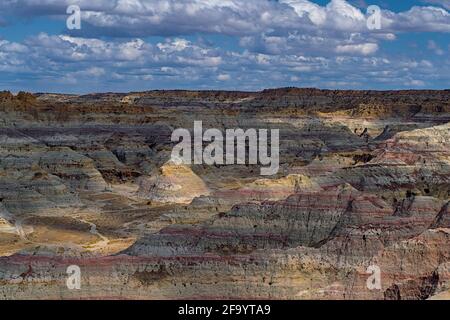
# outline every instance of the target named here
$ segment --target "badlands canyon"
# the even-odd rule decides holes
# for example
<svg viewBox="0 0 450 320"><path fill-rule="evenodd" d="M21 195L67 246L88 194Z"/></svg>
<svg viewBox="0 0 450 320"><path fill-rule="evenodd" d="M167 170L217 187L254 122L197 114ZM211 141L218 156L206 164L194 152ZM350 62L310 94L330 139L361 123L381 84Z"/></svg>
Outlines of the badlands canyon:
<svg viewBox="0 0 450 320"><path fill-rule="evenodd" d="M343 91L286 88L251 92L200 91L158 91L80 95L12 93L0 92L0 299L450 299L450 91ZM170 158L173 145L171 134L175 128L192 129L194 121L202 121L204 128L280 129L280 168L275 176L261 176L259 165L187 165L174 163ZM67 286L67 268L72 265L80 266L81 289L70 290ZM379 268L381 287L373 288L367 285L371 265Z"/></svg>

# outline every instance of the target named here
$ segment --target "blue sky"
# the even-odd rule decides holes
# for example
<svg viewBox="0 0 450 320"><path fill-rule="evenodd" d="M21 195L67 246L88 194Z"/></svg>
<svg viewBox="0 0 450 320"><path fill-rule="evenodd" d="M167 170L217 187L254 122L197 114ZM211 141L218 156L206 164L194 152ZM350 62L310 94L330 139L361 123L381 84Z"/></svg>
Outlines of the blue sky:
<svg viewBox="0 0 450 320"><path fill-rule="evenodd" d="M289 86L339 89L450 89L450 0L406 0L398 1L376 0L176 0L0 0L0 90L79 93L114 91L121 92L157 89L205 89L250 90ZM81 11L81 30L67 30L67 6L77 4ZM368 5L378 5L381 10L380 29L371 30L367 27Z"/></svg>

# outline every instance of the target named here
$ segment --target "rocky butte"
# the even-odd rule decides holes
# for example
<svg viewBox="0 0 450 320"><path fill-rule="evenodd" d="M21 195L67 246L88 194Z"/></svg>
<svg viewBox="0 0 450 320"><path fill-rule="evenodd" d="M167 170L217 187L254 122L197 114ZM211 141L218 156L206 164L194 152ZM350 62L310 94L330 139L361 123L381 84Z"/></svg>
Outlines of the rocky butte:
<svg viewBox="0 0 450 320"><path fill-rule="evenodd" d="M201 91L159 91L73 95L41 93L0 93L0 296L4 299L213 299L450 299L450 91L342 91L290 88L251 92ZM255 130L279 130L279 168L274 175L261 176L260 163L179 163L170 159L176 143L170 138L175 129L184 128L193 135L195 121L202 121L203 128ZM79 289L68 288L68 271L80 269Z"/></svg>

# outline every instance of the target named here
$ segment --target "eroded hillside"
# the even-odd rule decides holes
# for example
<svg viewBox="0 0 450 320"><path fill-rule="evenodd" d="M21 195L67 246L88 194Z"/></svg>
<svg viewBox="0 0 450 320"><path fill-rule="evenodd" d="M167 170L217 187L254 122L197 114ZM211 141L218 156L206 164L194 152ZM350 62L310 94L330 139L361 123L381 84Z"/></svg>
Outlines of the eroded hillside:
<svg viewBox="0 0 450 320"><path fill-rule="evenodd" d="M0 93L0 294L2 298L126 298L149 299L172 298L353 299L422 299L448 297L450 284L450 91L333 91L287 88L258 92L162 91L122 94L60 95L54 94ZM280 169L277 175L263 178L257 165L179 165L170 161L172 131L177 128L192 129L194 121L202 121L204 128L280 129ZM81 290L69 290L66 285L68 265L79 265L82 272ZM367 266L376 265L381 269L382 289L370 290L367 286Z"/></svg>

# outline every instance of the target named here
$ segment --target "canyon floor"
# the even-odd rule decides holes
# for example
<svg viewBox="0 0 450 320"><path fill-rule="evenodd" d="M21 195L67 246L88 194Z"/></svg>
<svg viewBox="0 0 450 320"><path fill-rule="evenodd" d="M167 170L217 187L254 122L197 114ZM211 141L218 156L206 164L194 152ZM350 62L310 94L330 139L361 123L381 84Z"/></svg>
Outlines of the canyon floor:
<svg viewBox="0 0 450 320"><path fill-rule="evenodd" d="M80 95L11 93L0 93L0 299L450 299L450 91L338 91L286 88L251 92L197 91L158 91ZM177 128L192 128L195 121L202 121L204 128L280 129L280 169L276 175L263 177L258 165L179 165L170 161L172 131ZM67 286L67 267L77 264L81 271L81 289L70 290ZM374 266L380 270L381 288L366 285Z"/></svg>

